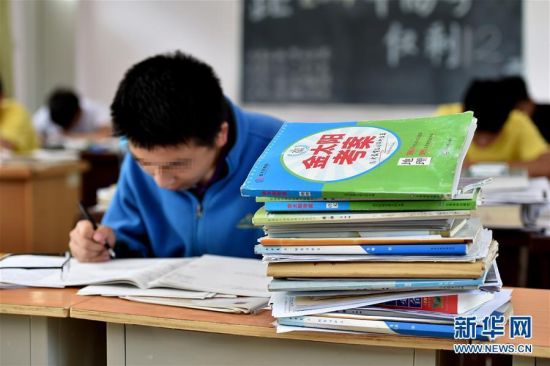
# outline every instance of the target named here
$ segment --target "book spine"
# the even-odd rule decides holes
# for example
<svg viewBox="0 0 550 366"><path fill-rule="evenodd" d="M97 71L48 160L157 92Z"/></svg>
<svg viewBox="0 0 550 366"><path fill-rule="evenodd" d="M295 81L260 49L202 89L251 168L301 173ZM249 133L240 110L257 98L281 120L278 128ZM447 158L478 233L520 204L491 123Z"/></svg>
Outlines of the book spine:
<svg viewBox="0 0 550 366"><path fill-rule="evenodd" d="M442 244L426 245L421 245L407 244L405 245L361 245L339 246L270 246L256 245L254 249L255 254L280 254L303 255L359 254L370 255L465 255L467 251L467 244L446 245Z"/></svg>
<svg viewBox="0 0 550 366"><path fill-rule="evenodd" d="M244 196L251 196L256 197L260 196L276 198L281 198L302 199L306 197L310 199L320 199L343 200L359 199L364 200L449 200L453 198L452 194L444 193L423 193L401 192L369 192L323 191L309 191L287 190L282 189L262 190L251 188L249 183L252 175L250 173L245 182L241 188L241 194ZM262 168L257 168L253 167L254 172Z"/></svg>
<svg viewBox="0 0 550 366"><path fill-rule="evenodd" d="M261 195L258 190L252 188L252 182L255 181L259 182L263 179L262 170L265 170L265 166L267 163L267 157L270 153L277 140L283 135L288 125L285 121L281 127L270 143L266 147L262 153L256 161L250 171L244 183L240 186L241 195L246 197L251 196L257 196Z"/></svg>
<svg viewBox="0 0 550 366"><path fill-rule="evenodd" d="M394 213L389 212L371 213L354 213L350 212L325 214L321 213L315 214L287 213L267 213L264 208L260 208L252 218L253 225L268 225L292 223L296 224L305 223L348 222L346 223L359 222L373 222L388 221L413 220L417 219L426 220L430 219L432 220L452 218L469 218L471 213L469 210L443 211L396 212Z"/></svg>
<svg viewBox="0 0 550 366"><path fill-rule="evenodd" d="M480 277L484 269L484 265L482 261L457 263L453 262L375 262L371 263L351 262L318 262L296 263L268 263L267 275L276 278L299 277L324 278L422 278L455 279L475 279Z"/></svg>
<svg viewBox="0 0 550 366"><path fill-rule="evenodd" d="M419 237L381 237L349 238L274 238L269 236L265 236L257 240L264 246L334 246L341 245L345 246L358 245L408 245L412 244L425 245L454 245L471 243L472 240L465 238L443 238L439 237L433 238Z"/></svg>
<svg viewBox="0 0 550 366"><path fill-rule="evenodd" d="M430 311L451 314L458 314L458 295L447 295L449 296L419 297L405 299L386 302L377 306L386 308Z"/></svg>
<svg viewBox="0 0 550 366"><path fill-rule="evenodd" d="M363 332L383 334L394 334L412 336L419 336L443 338L454 338L455 331L453 325L439 324L434 324L415 322L407 322L385 321L337 318L310 316L298 316L294 317L277 318L277 322L282 325L309 328L315 328L341 330ZM476 333L481 341L486 339L481 335L481 327Z"/></svg>
<svg viewBox="0 0 550 366"><path fill-rule="evenodd" d="M271 212L300 212L323 211L349 211L351 207L349 202L337 201L326 201L322 202L318 201L278 201L274 202L266 202L265 207L266 211Z"/></svg>
<svg viewBox="0 0 550 366"><path fill-rule="evenodd" d="M418 211L441 210L471 210L476 208L476 200L445 200L443 201L347 201L281 201L265 202L265 209L269 212L310 212L321 211L325 212L354 211Z"/></svg>
<svg viewBox="0 0 550 366"><path fill-rule="evenodd" d="M421 280L369 280L351 281L347 280L335 281L324 281L320 279L312 281L305 281L278 279L274 279L270 282L269 287L270 291L307 291L340 290L380 290L403 289L468 289L477 288L483 283L483 279L479 278L474 280L464 279L455 279L443 280L437 279L429 280L425 279Z"/></svg>

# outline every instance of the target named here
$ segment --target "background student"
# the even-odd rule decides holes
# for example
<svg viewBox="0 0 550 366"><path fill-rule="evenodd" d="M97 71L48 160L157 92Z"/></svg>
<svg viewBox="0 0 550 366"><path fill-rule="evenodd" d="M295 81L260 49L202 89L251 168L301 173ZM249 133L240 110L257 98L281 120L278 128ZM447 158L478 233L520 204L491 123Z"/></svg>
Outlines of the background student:
<svg viewBox="0 0 550 366"><path fill-rule="evenodd" d="M550 152L548 145L538 129L526 113L518 108L518 100L514 82L510 82L506 79L479 79L473 81L467 89L464 98L463 104L446 105L438 109L438 113L443 114L460 112L464 110L471 110L478 120L477 127L473 141L468 152L465 165L480 162L507 162L510 166L526 168L530 176L550 176Z"/></svg>
<svg viewBox="0 0 550 366"><path fill-rule="evenodd" d="M534 101L530 96L525 80L519 76L510 76L502 79L505 88L512 94L515 101L515 105L514 108L523 112L529 116L547 142L550 142L550 104L541 104Z"/></svg>
<svg viewBox="0 0 550 366"><path fill-rule="evenodd" d="M65 88L57 88L48 96L47 105L43 106L34 114L33 119L34 125L40 137L43 146L51 146L62 145L65 137L89 139L93 141L102 139L111 135L112 131L109 111L107 107L86 98L80 98L75 91Z"/></svg>
<svg viewBox="0 0 550 366"><path fill-rule="evenodd" d="M5 149L17 153L26 153L38 147L38 139L34 129L29 115L25 108L15 101L4 97L4 93L2 81L0 78L0 150Z"/></svg>
<svg viewBox="0 0 550 366"><path fill-rule="evenodd" d="M210 66L189 55L177 52L148 58L129 69L120 83L111 107L115 135L125 137L128 142L129 153L123 162L115 195L101 225L95 232L90 221L79 221L71 233L69 245L73 255L81 261L105 261L110 257L103 245L106 241L115 251L117 256L162 257L196 256L207 253L243 257L254 257L253 247L262 232L251 225L251 216L260 207L253 198L240 197L240 187L254 163L280 127L281 122L271 117L245 111L224 97L219 80Z"/></svg>

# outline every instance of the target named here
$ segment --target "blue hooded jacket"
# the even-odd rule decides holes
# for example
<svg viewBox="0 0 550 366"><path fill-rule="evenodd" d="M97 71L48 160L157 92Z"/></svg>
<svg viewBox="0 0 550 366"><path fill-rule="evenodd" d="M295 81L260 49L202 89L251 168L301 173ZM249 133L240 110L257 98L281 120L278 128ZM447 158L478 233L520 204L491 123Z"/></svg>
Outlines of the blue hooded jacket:
<svg viewBox="0 0 550 366"><path fill-rule="evenodd" d="M229 102L234 117L235 141L233 146L226 156L227 175L207 188L201 203L193 193L185 191L175 191L159 188L152 177L145 173L129 153L123 162L114 198L102 221L103 225L109 226L115 231L117 243L114 249L118 257L170 257L199 256L205 253L239 257L254 257L253 247L262 231L251 225L251 217L260 206L253 198L240 196L240 187L254 163L281 126L281 122L271 117L255 113L247 112Z"/></svg>

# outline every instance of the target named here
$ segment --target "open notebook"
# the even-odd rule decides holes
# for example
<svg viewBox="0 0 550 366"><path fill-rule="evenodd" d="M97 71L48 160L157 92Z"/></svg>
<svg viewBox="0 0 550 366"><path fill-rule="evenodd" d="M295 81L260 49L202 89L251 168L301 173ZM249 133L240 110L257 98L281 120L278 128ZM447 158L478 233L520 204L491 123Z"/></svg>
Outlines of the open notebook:
<svg viewBox="0 0 550 366"><path fill-rule="evenodd" d="M208 255L196 258L144 259L118 259L100 263L81 263L71 258L68 269L63 276L59 276L59 271L53 272L47 270L11 269L0 269L0 284L45 287L61 287L94 285L80 290L78 295L95 295L118 296L131 300L222 311L241 312L251 312L267 303L269 295L267 288L270 279L265 275L266 265L257 260Z"/></svg>

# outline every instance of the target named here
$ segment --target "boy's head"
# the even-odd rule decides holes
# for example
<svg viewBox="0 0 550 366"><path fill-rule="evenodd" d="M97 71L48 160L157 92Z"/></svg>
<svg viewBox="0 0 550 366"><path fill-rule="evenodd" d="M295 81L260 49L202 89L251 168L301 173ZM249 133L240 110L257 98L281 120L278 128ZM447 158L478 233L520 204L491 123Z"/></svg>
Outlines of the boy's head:
<svg viewBox="0 0 550 366"><path fill-rule="evenodd" d="M506 90L514 100L514 101L519 102L530 99L529 92L528 94L527 86L524 80L521 76L508 76L500 79L501 84Z"/></svg>
<svg viewBox="0 0 550 366"><path fill-rule="evenodd" d="M211 67L191 56L178 52L171 54L158 55L147 59L133 66L128 70L120 84L111 107L114 131L115 135L127 137L132 155L145 172L152 176L159 187L174 190L188 189L208 182L215 170L216 164L228 137L228 122L224 120L225 99L219 81Z"/></svg>
<svg viewBox="0 0 550 366"><path fill-rule="evenodd" d="M115 135L126 137L131 144L137 147L148 149L174 146L191 143L204 146L212 146L224 119L224 98L219 80L210 66L186 54L177 52L170 54L158 55L144 60L129 69L120 83L111 107Z"/></svg>
<svg viewBox="0 0 550 366"><path fill-rule="evenodd" d="M474 116L478 119L477 126L477 131L485 131L494 133L498 133L501 129L506 121L510 112L514 109L514 98L503 85L502 81L485 79L479 79L473 81L467 89L464 99L464 110L469 110L474 112Z"/></svg>
<svg viewBox="0 0 550 366"><path fill-rule="evenodd" d="M80 116L81 111L79 99L75 92L69 89L59 88L52 92L48 99L48 106L51 120L65 131L70 130L74 125Z"/></svg>
<svg viewBox="0 0 550 366"><path fill-rule="evenodd" d="M510 76L501 79L503 90L507 90L507 91L513 99L515 103L514 108L522 111L528 115L532 116L535 110L535 104L531 98L528 92L527 86L525 80L520 76Z"/></svg>

